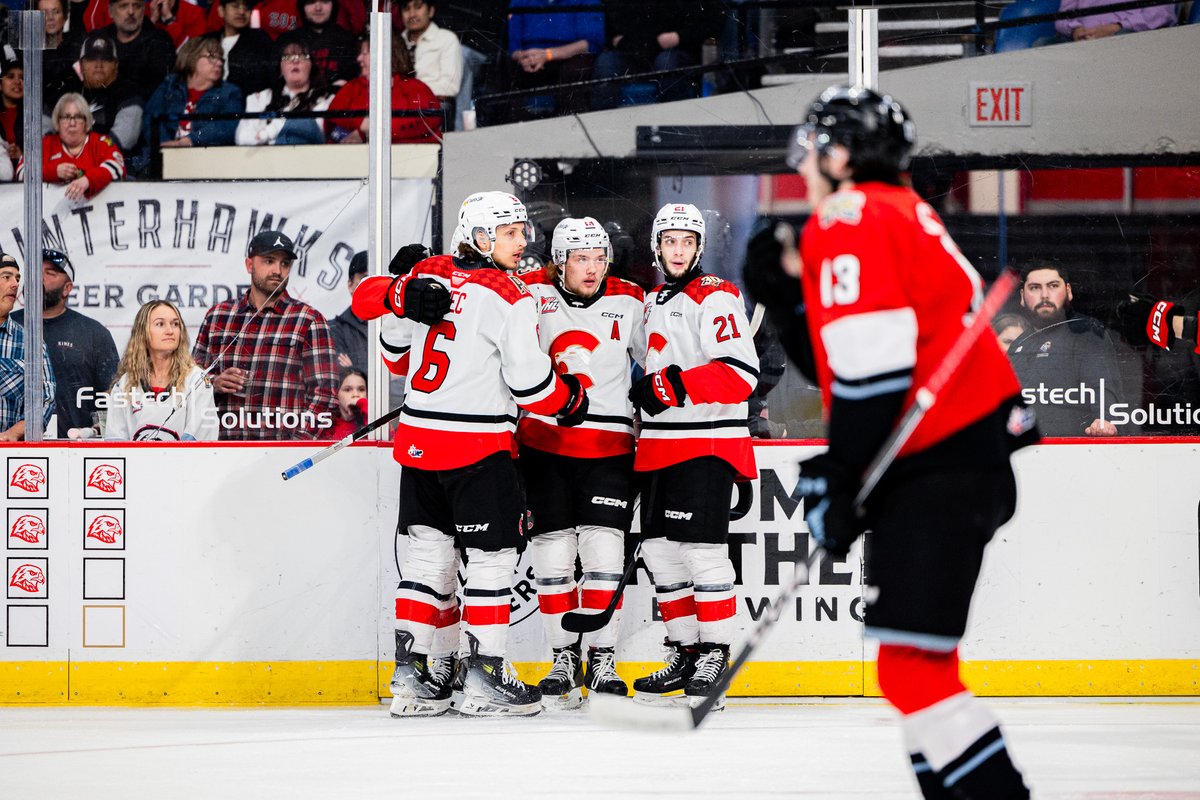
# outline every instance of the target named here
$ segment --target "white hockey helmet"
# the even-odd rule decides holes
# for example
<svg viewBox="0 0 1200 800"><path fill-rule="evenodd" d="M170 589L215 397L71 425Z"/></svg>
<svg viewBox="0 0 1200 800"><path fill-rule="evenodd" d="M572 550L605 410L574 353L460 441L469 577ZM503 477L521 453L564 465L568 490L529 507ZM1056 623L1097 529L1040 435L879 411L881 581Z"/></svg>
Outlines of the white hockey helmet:
<svg viewBox="0 0 1200 800"><path fill-rule="evenodd" d="M519 199L508 193L496 191L474 193L464 200L458 215L458 226L455 235L485 257L490 256L493 247L489 247L487 251L480 250L476 240L478 232L483 232L491 243L495 244L497 227L518 222L524 224L526 240L532 241L532 233L526 208Z"/></svg>
<svg viewBox="0 0 1200 800"><path fill-rule="evenodd" d="M553 232L551 246L551 255L555 264L564 265L570 252L577 249L605 249L607 263L611 263L613 256L612 247L607 233L599 222L592 217L572 218L568 217L559 222Z"/></svg>
<svg viewBox="0 0 1200 800"><path fill-rule="evenodd" d="M661 269L665 269L660 257L660 238L662 233L669 230L682 230L697 233L697 252L692 266L697 265L704 250L706 235L706 228L704 219L700 211L695 205L684 203L668 203L660 208L653 221L651 240L651 244L657 266Z"/></svg>

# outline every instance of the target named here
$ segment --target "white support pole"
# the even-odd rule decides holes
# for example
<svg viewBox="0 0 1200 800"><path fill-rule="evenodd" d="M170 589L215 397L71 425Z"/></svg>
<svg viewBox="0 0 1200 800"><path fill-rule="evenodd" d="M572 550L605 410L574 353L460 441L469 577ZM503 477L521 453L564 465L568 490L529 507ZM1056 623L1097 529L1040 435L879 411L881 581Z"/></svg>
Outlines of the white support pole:
<svg viewBox="0 0 1200 800"><path fill-rule="evenodd" d="M388 0L380 0L381 9L370 12L369 135L368 205L369 221L368 253L369 275L383 275L391 258L390 226L391 206L391 95L392 21ZM390 373L384 368L379 350L379 320L371 320L368 325L368 399L373 419L388 411ZM384 441L389 432L384 428L371 433L371 438Z"/></svg>
<svg viewBox="0 0 1200 800"><path fill-rule="evenodd" d="M849 20L849 78L852 85L872 89L878 88L878 9L853 7L848 10Z"/></svg>

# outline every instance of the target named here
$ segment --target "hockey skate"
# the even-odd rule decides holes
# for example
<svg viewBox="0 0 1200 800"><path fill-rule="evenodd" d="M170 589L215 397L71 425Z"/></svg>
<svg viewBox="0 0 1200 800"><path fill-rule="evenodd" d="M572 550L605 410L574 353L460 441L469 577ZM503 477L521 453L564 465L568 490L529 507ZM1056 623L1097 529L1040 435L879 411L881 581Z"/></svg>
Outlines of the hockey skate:
<svg viewBox="0 0 1200 800"><path fill-rule="evenodd" d="M696 646L697 654L694 673L684 689L684 693L690 706L696 707L707 697L729 668L729 645L701 643ZM719 711L724 709L726 697L723 691L711 710Z"/></svg>
<svg viewBox="0 0 1200 800"><path fill-rule="evenodd" d="M697 654L697 645L685 645L665 639L664 645L669 651L667 662L664 667L648 676L635 680L633 685L635 701L655 705L676 705L684 702L684 689L694 673Z"/></svg>
<svg viewBox="0 0 1200 800"><path fill-rule="evenodd" d="M471 654L464 662L463 687L463 700L457 711L464 716L534 716L542 710L541 693L537 687L522 682L515 676L515 671L505 658L498 656L485 656L478 653L478 640L468 632Z"/></svg>
<svg viewBox="0 0 1200 800"><path fill-rule="evenodd" d="M570 646L561 648L554 648L554 658L552 666L546 677L540 681L537 688L541 692L543 709L549 711L563 711L578 709L583 703L582 687L583 683L582 659L578 642Z"/></svg>
<svg viewBox="0 0 1200 800"><path fill-rule="evenodd" d="M589 649L586 681L585 685L589 692L593 692L624 697L628 696L628 686L618 675L615 668L616 658L612 647L593 647Z"/></svg>
<svg viewBox="0 0 1200 800"><path fill-rule="evenodd" d="M413 635L406 631L396 631L396 664L390 685L393 698L389 710L392 718L440 716L449 710L451 694L449 685L439 683L430 675L426 655L412 652Z"/></svg>

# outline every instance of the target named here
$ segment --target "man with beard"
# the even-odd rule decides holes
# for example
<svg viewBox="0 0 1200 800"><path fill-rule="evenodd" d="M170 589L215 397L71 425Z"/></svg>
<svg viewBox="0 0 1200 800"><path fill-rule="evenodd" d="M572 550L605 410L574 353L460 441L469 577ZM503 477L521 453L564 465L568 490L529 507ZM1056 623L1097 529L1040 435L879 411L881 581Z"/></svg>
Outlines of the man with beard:
<svg viewBox="0 0 1200 800"><path fill-rule="evenodd" d="M18 294L20 279L20 268L13 256L0 253L0 442L23 441L25 434L25 334L23 326L13 319L11 313ZM48 424L55 407L55 383L44 343L42 347L44 424Z"/></svg>
<svg viewBox="0 0 1200 800"><path fill-rule="evenodd" d="M1008 354L1022 385L1024 399L1034 409L1042 432L1049 436L1111 436L1117 434L1117 427L1107 419L1110 405L1121 403L1124 395L1116 345L1105 326L1093 318L1072 310L1073 291L1066 270L1058 266L1042 265L1023 271L1020 302L1035 329L1010 344Z"/></svg>
<svg viewBox="0 0 1200 800"><path fill-rule="evenodd" d="M133 83L119 74L118 58L115 41L99 31L90 34L84 42L79 58L82 80L76 79L67 91L78 91L87 101L94 117L93 130L110 136L122 150L128 160L140 140L144 101Z"/></svg>
<svg viewBox="0 0 1200 800"><path fill-rule="evenodd" d="M114 23L98 30L105 36L115 41L122 72L134 83L140 96L149 98L162 82L175 62L175 50L170 35L146 22L145 15L146 5L140 0L109 0L109 13Z"/></svg>
<svg viewBox="0 0 1200 800"><path fill-rule="evenodd" d="M51 249L44 249L42 267L43 295L43 333L56 381L55 408L58 415L57 430L63 439L71 428L90 428L94 425L93 415L97 410L94 399L96 393L105 392L112 386L119 358L111 333L100 323L68 307L67 301L74 287L75 270L67 254ZM24 327L24 309L12 313L12 319Z"/></svg>

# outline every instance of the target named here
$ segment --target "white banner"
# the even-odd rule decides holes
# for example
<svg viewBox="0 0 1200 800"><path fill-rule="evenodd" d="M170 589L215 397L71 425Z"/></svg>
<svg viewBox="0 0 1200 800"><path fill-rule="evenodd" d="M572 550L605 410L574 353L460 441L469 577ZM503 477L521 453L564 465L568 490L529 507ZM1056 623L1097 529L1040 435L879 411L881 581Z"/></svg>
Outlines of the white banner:
<svg viewBox="0 0 1200 800"><path fill-rule="evenodd" d="M90 201L68 202L61 186L46 186L43 196L43 246L68 252L77 275L68 306L106 325L122 353L137 309L146 302L163 298L179 306L192 340L209 307L248 289L245 252L249 239L262 229L280 229L295 241L299 256L289 283L289 292L331 318L348 307L347 269L354 253L368 246L368 193L366 180L276 181L114 183ZM428 242L434 187L429 179L393 180L391 237L394 248L416 241ZM22 185L0 186L0 215L11 223L0 230L0 248L25 262Z"/></svg>

